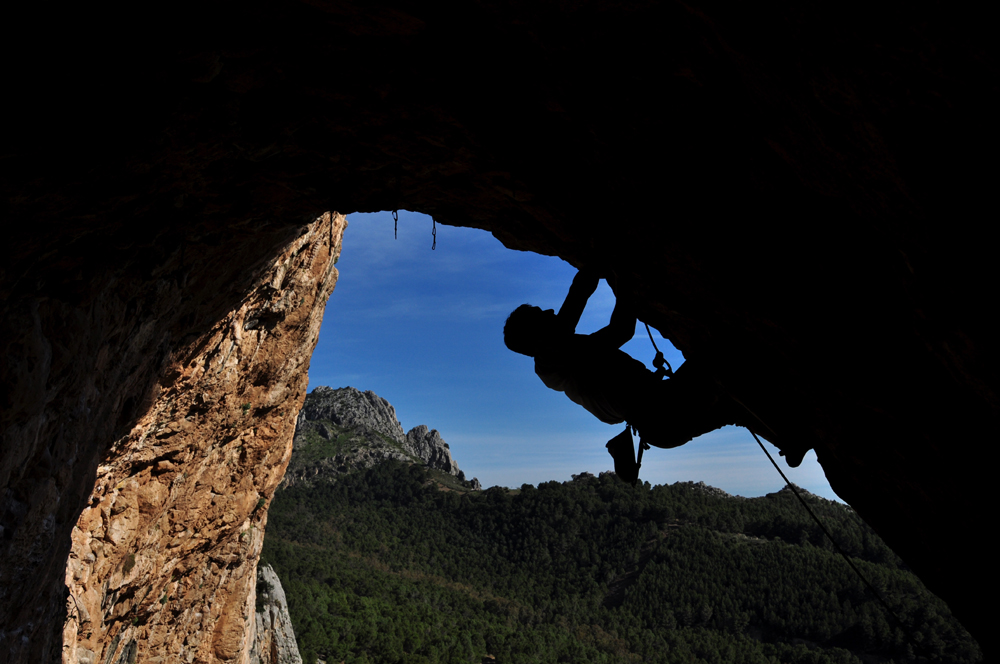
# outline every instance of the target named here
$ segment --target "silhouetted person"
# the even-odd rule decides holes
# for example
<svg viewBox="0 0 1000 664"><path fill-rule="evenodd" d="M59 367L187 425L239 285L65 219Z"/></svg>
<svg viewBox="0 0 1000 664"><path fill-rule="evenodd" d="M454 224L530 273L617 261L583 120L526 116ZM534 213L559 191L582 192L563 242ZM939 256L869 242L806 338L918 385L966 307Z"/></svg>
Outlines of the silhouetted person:
<svg viewBox="0 0 1000 664"><path fill-rule="evenodd" d="M639 432L640 443L663 448L677 447L700 435L736 421L732 401L722 394L715 381L700 372L689 359L666 381L619 348L634 336L636 317L631 307L619 300L606 327L589 335L576 334L575 329L588 300L598 285L599 275L582 269L575 277L565 300L558 313L527 304L519 306L508 318L503 332L508 349L535 358L535 372L549 388L564 392L571 400L585 408L604 423L613 424L625 422ZM627 431L608 442L609 451L615 459L616 473L626 481L634 483L638 473L630 436Z"/></svg>

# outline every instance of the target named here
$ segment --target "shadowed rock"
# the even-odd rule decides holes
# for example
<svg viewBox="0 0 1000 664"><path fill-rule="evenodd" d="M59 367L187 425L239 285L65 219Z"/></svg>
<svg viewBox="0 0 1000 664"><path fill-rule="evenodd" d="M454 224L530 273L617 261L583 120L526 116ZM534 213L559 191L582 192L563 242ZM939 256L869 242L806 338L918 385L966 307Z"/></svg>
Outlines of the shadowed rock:
<svg viewBox="0 0 1000 664"><path fill-rule="evenodd" d="M178 5L165 13L154 5L135 6L126 30L113 6L13 3L6 19L18 35L2 43L8 133L0 162L4 233L0 248L0 560L0 662L51 662L61 657L71 533L106 463L144 453L128 433L159 409L158 394L176 378L175 359L239 307L261 271L320 213L405 209L431 214L440 223L487 229L508 247L561 257L577 267L600 262L616 294L634 300L638 315L713 374L782 448L814 449L835 491L858 511L981 639L996 631L982 604L981 573L994 562L981 514L993 483L986 459L1000 419L1000 326L989 305L996 290L995 256L981 220L995 207L994 171L983 157L996 153L997 57L989 4L650 2L289 2ZM249 335L277 323L271 315L259 315ZM192 459L206 452L208 438L193 437ZM219 658L237 652L219 635ZM214 487L224 496L240 483Z"/></svg>

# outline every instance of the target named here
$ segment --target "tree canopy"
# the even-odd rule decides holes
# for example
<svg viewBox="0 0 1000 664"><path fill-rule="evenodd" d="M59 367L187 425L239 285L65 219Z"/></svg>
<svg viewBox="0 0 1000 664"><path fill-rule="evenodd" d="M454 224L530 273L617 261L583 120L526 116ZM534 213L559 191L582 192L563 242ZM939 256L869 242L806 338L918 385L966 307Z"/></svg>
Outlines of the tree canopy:
<svg viewBox="0 0 1000 664"><path fill-rule="evenodd" d="M309 662L319 657L331 662L480 662L488 654L500 662L729 662L860 663L866 655L889 661L975 662L982 659L977 645L952 616L945 604L929 593L901 561L847 506L813 497L808 499L841 545L885 599L902 623L885 611L787 490L754 500L728 496L703 485L629 486L609 474L576 476L573 481L464 493L442 487L421 466L390 462L309 487L292 487L278 493L272 503L262 560L273 565L283 583L301 651Z"/></svg>

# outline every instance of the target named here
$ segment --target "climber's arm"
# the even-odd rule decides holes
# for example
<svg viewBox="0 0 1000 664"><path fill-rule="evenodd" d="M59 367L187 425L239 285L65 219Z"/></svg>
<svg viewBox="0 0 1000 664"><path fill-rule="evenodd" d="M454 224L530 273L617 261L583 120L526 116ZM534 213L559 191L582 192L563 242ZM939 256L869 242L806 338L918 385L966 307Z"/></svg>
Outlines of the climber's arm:
<svg viewBox="0 0 1000 664"><path fill-rule="evenodd" d="M619 299L613 311L609 325L590 335L594 339L598 340L602 345L619 348L634 337L637 320L633 308Z"/></svg>
<svg viewBox="0 0 1000 664"><path fill-rule="evenodd" d="M585 268L579 271L574 278L568 293L557 315L557 319L570 333L574 332L590 297L596 290L600 278L596 272Z"/></svg>

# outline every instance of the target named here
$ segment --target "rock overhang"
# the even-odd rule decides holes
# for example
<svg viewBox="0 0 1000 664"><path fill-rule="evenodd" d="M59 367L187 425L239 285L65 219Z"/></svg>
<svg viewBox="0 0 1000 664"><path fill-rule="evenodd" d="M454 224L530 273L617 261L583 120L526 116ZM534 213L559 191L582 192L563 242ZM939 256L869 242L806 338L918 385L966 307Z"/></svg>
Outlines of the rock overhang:
<svg viewBox="0 0 1000 664"><path fill-rule="evenodd" d="M171 346L202 332L231 306L217 285L245 283L306 222L325 210L416 209L444 223L487 229L510 248L561 256L577 266L600 263L618 295L636 299L641 315L686 354L714 367L721 382L757 415L775 444L814 446L832 484L982 637L974 610L975 562L987 563L976 524L988 481L984 464L966 463L981 441L995 439L998 372L995 325L982 305L996 289L989 248L977 229L990 189L979 156L997 143L988 108L996 92L995 59L979 23L924 8L832 5L745 7L734 4L634 3L412 5L408 3L269 3L188 14L182 6L161 20L171 29L146 40L61 16L36 24L51 35L24 51L39 58L12 73L12 89L20 93L3 183L9 223L0 288L4 296L5 434L52 407L41 395L75 390L77 371L100 372L135 339L92 340L68 355L41 342L100 328L110 296L122 296L121 313L147 321L144 334L169 319L169 333L132 375L156 375ZM5 450L4 477L51 477L44 445L29 451ZM172 320L149 307L161 283L175 284L186 314ZM7 509L16 515L30 493L24 482L7 480ZM122 416L115 439L144 413L139 389ZM79 498L65 510L80 510L88 491L66 477L56 484ZM31 374L22 363L52 362L48 379Z"/></svg>

